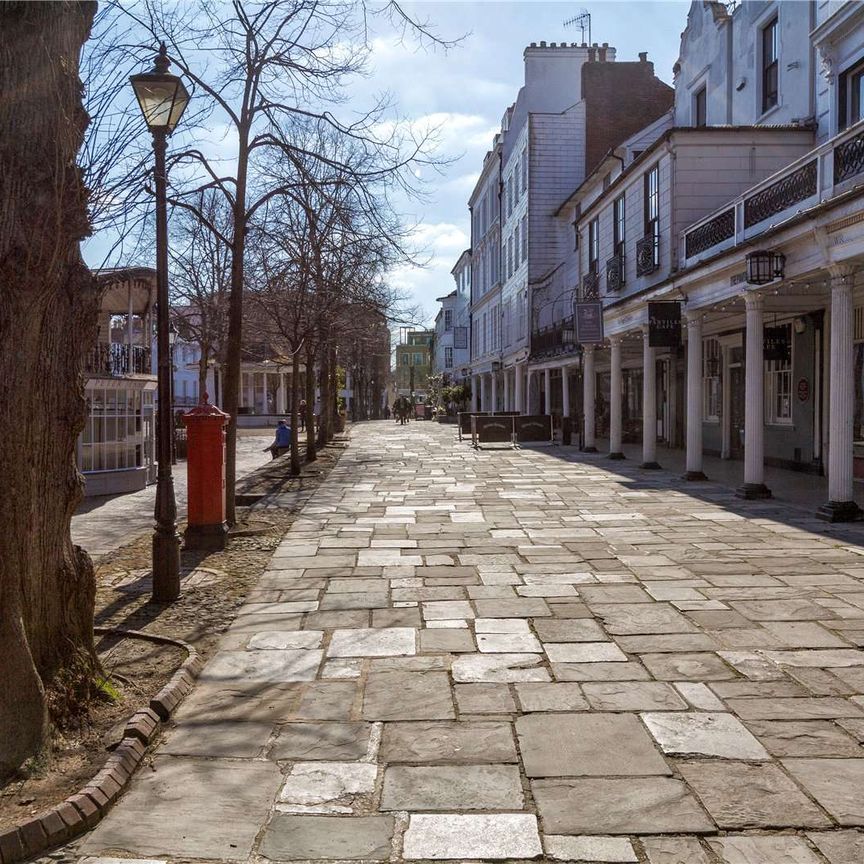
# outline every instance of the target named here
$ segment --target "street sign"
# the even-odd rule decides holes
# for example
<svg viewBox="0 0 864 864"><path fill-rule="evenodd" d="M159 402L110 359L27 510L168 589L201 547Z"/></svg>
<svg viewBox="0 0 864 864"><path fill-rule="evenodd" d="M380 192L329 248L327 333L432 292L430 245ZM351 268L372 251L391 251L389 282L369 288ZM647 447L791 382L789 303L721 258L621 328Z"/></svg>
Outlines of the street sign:
<svg viewBox="0 0 864 864"><path fill-rule="evenodd" d="M676 348L681 345L681 304L677 301L662 301L648 304L649 329L648 338L650 347L667 347Z"/></svg>
<svg viewBox="0 0 864 864"><path fill-rule="evenodd" d="M582 301L574 303L574 316L576 328L576 341L584 345L595 344L602 344L604 340L603 317L603 306L601 301Z"/></svg>

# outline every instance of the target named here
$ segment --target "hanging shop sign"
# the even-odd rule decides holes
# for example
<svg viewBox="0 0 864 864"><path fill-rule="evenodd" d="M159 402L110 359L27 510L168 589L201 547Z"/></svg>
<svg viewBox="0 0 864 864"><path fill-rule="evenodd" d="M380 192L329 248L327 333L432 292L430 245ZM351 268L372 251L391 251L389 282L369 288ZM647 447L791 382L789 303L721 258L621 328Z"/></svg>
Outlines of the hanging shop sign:
<svg viewBox="0 0 864 864"><path fill-rule="evenodd" d="M603 317L603 306L601 301L583 301L574 303L574 315L576 327L576 341L581 344L602 344L604 340Z"/></svg>
<svg viewBox="0 0 864 864"><path fill-rule="evenodd" d="M670 347L675 348L681 346L681 305L677 300L648 303L649 331L648 335L650 347Z"/></svg>
<svg viewBox="0 0 864 864"><path fill-rule="evenodd" d="M765 361L788 362L791 356L790 350L789 325L780 325L782 326L768 327L764 327L763 352Z"/></svg>
<svg viewBox="0 0 864 864"><path fill-rule="evenodd" d="M810 395L810 387L808 379L801 377L797 383L797 397L800 402L807 402Z"/></svg>

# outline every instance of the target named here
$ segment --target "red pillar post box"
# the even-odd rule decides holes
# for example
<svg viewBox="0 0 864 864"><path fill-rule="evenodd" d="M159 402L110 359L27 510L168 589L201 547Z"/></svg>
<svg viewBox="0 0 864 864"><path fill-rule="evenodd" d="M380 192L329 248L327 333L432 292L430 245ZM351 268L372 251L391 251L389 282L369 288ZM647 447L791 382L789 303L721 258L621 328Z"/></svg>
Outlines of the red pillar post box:
<svg viewBox="0 0 864 864"><path fill-rule="evenodd" d="M183 415L187 433L187 447L188 523L184 538L187 548L223 550L228 529L226 520L225 439L225 428L230 416L209 402L206 393L200 405Z"/></svg>

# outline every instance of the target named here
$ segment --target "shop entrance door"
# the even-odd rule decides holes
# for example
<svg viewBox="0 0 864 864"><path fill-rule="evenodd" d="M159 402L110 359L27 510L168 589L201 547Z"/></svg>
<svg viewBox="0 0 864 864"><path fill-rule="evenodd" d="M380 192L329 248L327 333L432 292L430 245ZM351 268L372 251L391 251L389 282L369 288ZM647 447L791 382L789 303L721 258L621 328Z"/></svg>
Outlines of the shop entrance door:
<svg viewBox="0 0 864 864"><path fill-rule="evenodd" d="M729 428L728 432L729 450L729 458L742 459L744 454L744 416L745 394L745 375L743 363L730 363L729 372L730 408L728 415Z"/></svg>

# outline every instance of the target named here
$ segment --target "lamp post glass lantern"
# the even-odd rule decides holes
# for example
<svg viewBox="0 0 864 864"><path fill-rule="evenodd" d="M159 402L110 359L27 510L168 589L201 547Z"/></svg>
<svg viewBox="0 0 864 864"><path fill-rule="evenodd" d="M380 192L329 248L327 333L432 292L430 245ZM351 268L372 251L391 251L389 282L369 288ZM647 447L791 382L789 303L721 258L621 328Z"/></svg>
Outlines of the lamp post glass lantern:
<svg viewBox="0 0 864 864"><path fill-rule="evenodd" d="M167 228L167 177L166 160L167 138L176 127L189 101L189 95L180 78L170 74L166 46L162 43L151 72L131 76L130 80L145 121L153 137L156 234L158 399L157 412L158 465L153 544L153 599L158 602L170 602L177 599L180 593L180 540L176 523L177 512L173 481L171 458L173 444L172 389L173 376L169 311Z"/></svg>

